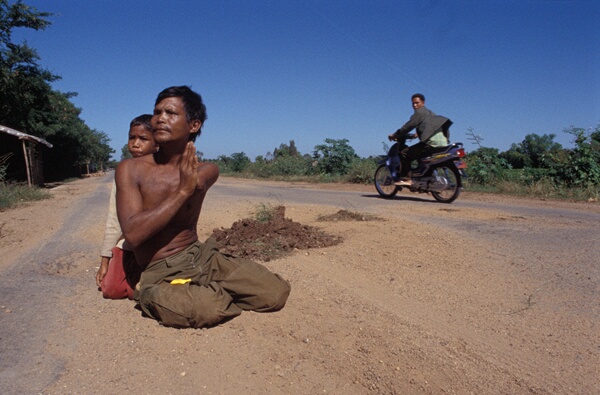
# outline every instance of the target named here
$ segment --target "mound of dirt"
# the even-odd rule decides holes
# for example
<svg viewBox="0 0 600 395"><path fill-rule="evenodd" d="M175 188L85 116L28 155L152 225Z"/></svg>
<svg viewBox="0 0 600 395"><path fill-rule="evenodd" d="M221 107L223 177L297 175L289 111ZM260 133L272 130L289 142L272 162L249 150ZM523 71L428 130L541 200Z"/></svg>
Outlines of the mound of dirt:
<svg viewBox="0 0 600 395"><path fill-rule="evenodd" d="M296 250L327 247L339 244L343 239L337 236L329 235L317 228L295 222L290 219L285 218L285 206L279 206L273 209L273 214L269 220L263 222L248 218L237 221L229 228L214 229L211 236L216 239L221 252L237 256L265 262L285 256Z"/></svg>

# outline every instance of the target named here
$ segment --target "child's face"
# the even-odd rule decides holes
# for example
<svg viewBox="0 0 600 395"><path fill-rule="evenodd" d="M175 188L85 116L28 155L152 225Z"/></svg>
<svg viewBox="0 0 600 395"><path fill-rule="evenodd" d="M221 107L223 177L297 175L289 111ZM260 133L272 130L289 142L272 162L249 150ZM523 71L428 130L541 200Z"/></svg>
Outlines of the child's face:
<svg viewBox="0 0 600 395"><path fill-rule="evenodd" d="M134 158L144 156L156 152L157 146L154 140L152 132L148 131L145 127L141 125L137 125L132 127L129 132L128 145L128 149L131 154Z"/></svg>

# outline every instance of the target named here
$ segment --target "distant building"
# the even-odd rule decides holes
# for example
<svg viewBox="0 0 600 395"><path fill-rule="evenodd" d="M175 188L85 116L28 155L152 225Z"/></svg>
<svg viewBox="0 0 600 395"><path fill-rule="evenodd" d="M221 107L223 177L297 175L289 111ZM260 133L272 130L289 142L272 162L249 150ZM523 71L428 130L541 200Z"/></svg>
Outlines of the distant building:
<svg viewBox="0 0 600 395"><path fill-rule="evenodd" d="M27 181L29 185L44 185L43 161L40 143L52 149L53 145L41 138L27 134L5 126L0 125L0 162L7 166L6 180L23 181Z"/></svg>

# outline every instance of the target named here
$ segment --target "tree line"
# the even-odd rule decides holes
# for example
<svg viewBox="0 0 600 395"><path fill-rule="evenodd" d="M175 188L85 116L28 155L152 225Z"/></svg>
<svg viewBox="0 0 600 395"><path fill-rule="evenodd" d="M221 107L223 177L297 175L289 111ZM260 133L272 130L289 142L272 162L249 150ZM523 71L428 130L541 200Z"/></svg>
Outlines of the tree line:
<svg viewBox="0 0 600 395"><path fill-rule="evenodd" d="M283 143L264 156L257 156L253 162L244 152L237 152L229 156L221 155L215 160L211 160L218 165L222 173L242 175L261 178L273 178L300 179L318 181L334 181L341 180L356 183L367 183L372 181L374 171L379 157L360 158L349 144L349 139L336 139L326 138L323 143L316 146L311 154L301 154L297 149L294 140L290 140L289 144Z"/></svg>
<svg viewBox="0 0 600 395"><path fill-rule="evenodd" d="M466 154L467 176L465 184L469 189L489 191L517 193L550 197L567 197L597 199L600 194L600 124L594 130L572 127L563 131L573 136L576 147L568 149L554 141L556 134L529 134L519 143L513 143L507 151L501 152L497 149L483 146L481 137L470 128L467 134L468 139L474 141L478 148ZM311 154L302 154L297 149L294 140L282 144L271 152L256 157L253 162L244 152L234 153L230 156L220 155L215 161L222 173L261 178L273 178L318 181L342 181L356 183L373 183L373 175L381 156L359 157L345 139L326 139L323 143L315 146ZM389 147L384 141L381 148L383 153L388 151Z"/></svg>
<svg viewBox="0 0 600 395"><path fill-rule="evenodd" d="M87 172L101 170L106 166L114 150L110 146L107 134L89 127L80 117L81 110L70 101L77 94L73 92L61 92L52 88L51 84L61 78L39 65L40 58L36 50L25 43L17 43L12 40L12 34L16 28L32 29L37 31L46 29L51 23L48 19L52 14L38 11L35 7L29 6L20 0L10 4L5 0L0 0L0 124L27 134L45 139L52 144L52 148L41 147L43 158L44 178L48 181L60 180ZM5 158L2 165L5 177L23 180L24 171L17 172L8 177L15 169L25 169L21 155L10 155L20 147L13 137L0 133L0 158Z"/></svg>
<svg viewBox="0 0 600 395"><path fill-rule="evenodd" d="M519 183L528 186L541 186L552 189L572 189L585 190L594 198L598 198L600 183L600 124L591 131L573 126L563 131L573 136L575 147L570 149L563 148L561 144L554 141L556 134L527 134L523 141L517 144L513 143L507 151L501 152L495 148L484 147L481 143L482 139L471 130L466 134L480 147L467 155L469 168L468 172L471 183L482 185L497 186L505 182Z"/></svg>

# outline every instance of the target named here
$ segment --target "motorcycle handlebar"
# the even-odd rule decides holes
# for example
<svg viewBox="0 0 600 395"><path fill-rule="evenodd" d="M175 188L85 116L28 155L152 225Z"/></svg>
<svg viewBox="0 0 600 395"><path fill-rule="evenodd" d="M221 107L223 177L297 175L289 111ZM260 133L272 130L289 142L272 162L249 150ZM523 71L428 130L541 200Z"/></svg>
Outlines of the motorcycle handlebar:
<svg viewBox="0 0 600 395"><path fill-rule="evenodd" d="M388 137L389 141L399 141L402 139L407 140L411 140L417 138L417 134L410 134L400 137L393 135L395 134L389 134Z"/></svg>

